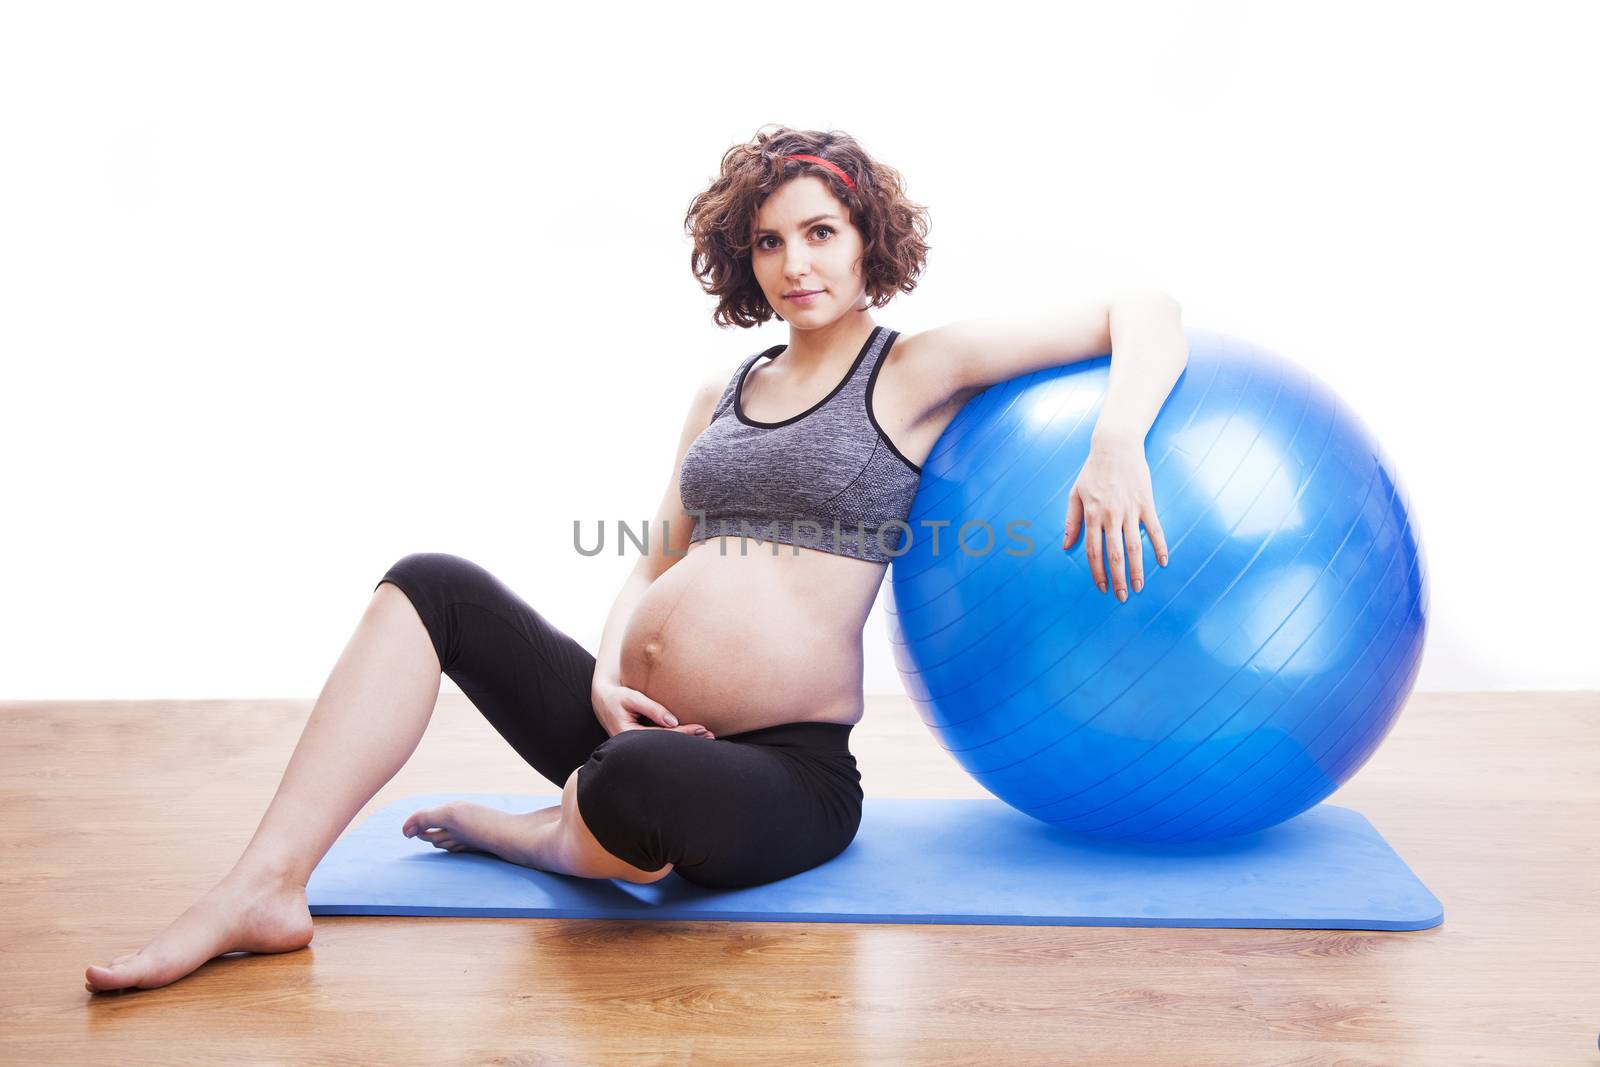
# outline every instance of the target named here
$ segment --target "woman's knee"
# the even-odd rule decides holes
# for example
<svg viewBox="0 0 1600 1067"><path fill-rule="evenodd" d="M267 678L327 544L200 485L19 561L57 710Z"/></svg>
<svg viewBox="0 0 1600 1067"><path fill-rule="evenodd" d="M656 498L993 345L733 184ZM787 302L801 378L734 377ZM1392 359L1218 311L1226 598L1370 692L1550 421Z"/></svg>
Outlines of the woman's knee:
<svg viewBox="0 0 1600 1067"><path fill-rule="evenodd" d="M388 586L390 590L398 590L410 603L429 635L442 671L449 665L452 644L450 605L462 598L468 583L478 578L473 572L482 569L464 558L444 553L413 553L398 560L386 571L373 590L375 599Z"/></svg>
<svg viewBox="0 0 1600 1067"><path fill-rule="evenodd" d="M574 793L583 824L608 853L643 871L656 871L674 861L685 805L694 801L686 785L685 756L694 750L686 746L714 744L676 731L646 728L621 732L599 745L580 769Z"/></svg>
<svg viewBox="0 0 1600 1067"><path fill-rule="evenodd" d="M565 850L574 872L585 877L616 878L639 884L649 884L660 880L672 871L674 865L668 861L658 866L641 866L632 859L624 859L598 838L584 816L578 801L578 791L583 778L584 766L579 766L567 777L562 796L562 828ZM636 859L644 854L634 848L622 847L622 851ZM612 813L602 805L599 809L601 819L609 819ZM596 810L591 794L591 809ZM653 860L645 859L644 863L653 864ZM608 838L616 847L616 839Z"/></svg>
<svg viewBox="0 0 1600 1067"><path fill-rule="evenodd" d="M390 581L404 588L411 586L419 588L450 584L466 575L475 575L483 568L462 557L446 553L432 552L418 552L403 556L389 567L380 583Z"/></svg>
<svg viewBox="0 0 1600 1067"><path fill-rule="evenodd" d="M646 727L621 732L609 738L594 749L585 765L585 780L596 790L603 786L613 787L608 792L637 798L641 804L653 805L662 794L682 791L686 754L710 743L706 739L663 728Z"/></svg>

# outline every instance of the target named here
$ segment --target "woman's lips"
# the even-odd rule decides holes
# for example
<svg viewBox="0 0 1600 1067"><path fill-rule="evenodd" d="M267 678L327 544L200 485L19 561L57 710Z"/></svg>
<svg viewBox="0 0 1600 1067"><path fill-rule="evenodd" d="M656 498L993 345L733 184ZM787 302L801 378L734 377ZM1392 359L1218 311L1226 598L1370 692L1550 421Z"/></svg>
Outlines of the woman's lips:
<svg viewBox="0 0 1600 1067"><path fill-rule="evenodd" d="M789 301L803 305L812 302L816 297L820 296L822 291L815 291L801 295L791 295L786 297Z"/></svg>

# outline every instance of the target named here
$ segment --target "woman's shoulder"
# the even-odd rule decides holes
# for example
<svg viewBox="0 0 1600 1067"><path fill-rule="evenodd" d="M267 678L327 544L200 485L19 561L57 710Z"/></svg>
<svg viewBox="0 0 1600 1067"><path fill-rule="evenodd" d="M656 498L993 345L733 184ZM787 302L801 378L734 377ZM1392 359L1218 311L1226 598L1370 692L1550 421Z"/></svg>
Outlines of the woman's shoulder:
<svg viewBox="0 0 1600 1067"><path fill-rule="evenodd" d="M889 351L881 358L876 393L887 392L901 409L907 423L918 422L958 401L967 399L954 372L951 354L937 330L925 330L917 333L897 334Z"/></svg>
<svg viewBox="0 0 1600 1067"><path fill-rule="evenodd" d="M710 423L731 395L738 374L746 361L742 360L729 363L720 362L702 376L695 390L691 404L691 411L699 414L702 423Z"/></svg>
<svg viewBox="0 0 1600 1067"><path fill-rule="evenodd" d="M736 383L738 375L748 361L748 356L732 362L720 362L705 377L702 384L703 389L709 390L719 397L733 389Z"/></svg>

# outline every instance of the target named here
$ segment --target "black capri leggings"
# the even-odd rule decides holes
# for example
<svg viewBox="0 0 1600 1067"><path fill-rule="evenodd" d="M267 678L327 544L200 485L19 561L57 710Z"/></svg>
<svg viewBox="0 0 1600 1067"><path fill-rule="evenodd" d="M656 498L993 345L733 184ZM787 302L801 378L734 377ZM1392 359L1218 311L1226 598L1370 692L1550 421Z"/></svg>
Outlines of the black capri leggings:
<svg viewBox="0 0 1600 1067"><path fill-rule="evenodd" d="M628 730L610 737L597 719L590 696L596 657L550 623L483 567L448 553L416 553L397 561L378 583L391 582L407 595L427 628L443 670L529 765L558 787L579 767L577 801L584 822L607 851L635 867L654 871L671 862L677 875L697 884L719 888L757 885L792 876L835 857L853 841L860 823L863 794L856 762L848 747L850 724L793 722L709 739L659 727Z"/></svg>

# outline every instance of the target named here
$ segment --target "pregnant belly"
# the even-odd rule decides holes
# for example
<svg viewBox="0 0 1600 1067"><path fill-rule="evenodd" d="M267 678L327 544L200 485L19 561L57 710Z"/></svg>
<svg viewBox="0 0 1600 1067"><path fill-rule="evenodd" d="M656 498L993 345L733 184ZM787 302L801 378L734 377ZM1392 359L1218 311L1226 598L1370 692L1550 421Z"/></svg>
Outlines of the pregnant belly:
<svg viewBox="0 0 1600 1067"><path fill-rule="evenodd" d="M859 594L848 596L851 574L818 575L816 570L860 571L861 560L805 558L826 555L802 549L802 556L753 550L742 558L735 547L720 555L716 541L699 542L650 586L630 617L620 656L621 682L661 703L683 723L700 723L719 736L797 721L856 722L862 711L861 632L871 595L862 609Z"/></svg>

